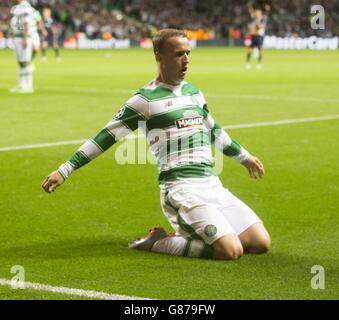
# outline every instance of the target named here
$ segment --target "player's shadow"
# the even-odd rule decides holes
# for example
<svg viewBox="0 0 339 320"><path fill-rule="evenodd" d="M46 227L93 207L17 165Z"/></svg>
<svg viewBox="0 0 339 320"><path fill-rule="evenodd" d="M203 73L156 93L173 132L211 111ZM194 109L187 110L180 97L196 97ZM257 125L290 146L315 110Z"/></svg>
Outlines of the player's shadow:
<svg viewBox="0 0 339 320"><path fill-rule="evenodd" d="M9 259L11 258L34 259L65 259L79 257L94 257L123 256L128 254L128 243L127 239L113 238L108 239L102 238L103 239L93 238L70 239L51 242L43 242L25 246L18 246L0 250L0 255Z"/></svg>
<svg viewBox="0 0 339 320"><path fill-rule="evenodd" d="M37 243L25 246L18 246L0 250L0 255L9 259L34 259L38 260L53 259L61 259L101 257L121 257L130 255L131 253L127 246L130 239L115 237L106 238L71 238L58 241ZM266 273L267 278L273 271L271 276L275 276L277 272L281 271L282 275L286 270L297 270L301 268L307 270L314 265L319 264L325 266L328 271L337 273L334 267L337 259L313 257L308 257L300 254L281 251L277 248L264 255L247 255L236 261L224 261L208 260L202 259L201 263L217 267L225 263L225 267L233 269L238 264L246 268L246 265L253 270L272 270ZM174 263L187 262L193 258L182 257L178 257L163 255L166 259L170 259ZM198 266L201 264L196 264L191 260L193 266Z"/></svg>

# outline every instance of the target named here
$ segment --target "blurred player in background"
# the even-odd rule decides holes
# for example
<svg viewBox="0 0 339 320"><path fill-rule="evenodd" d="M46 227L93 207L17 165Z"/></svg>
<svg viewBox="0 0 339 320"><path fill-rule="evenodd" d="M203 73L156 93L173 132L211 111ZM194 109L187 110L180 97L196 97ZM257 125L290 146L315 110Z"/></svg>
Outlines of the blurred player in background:
<svg viewBox="0 0 339 320"><path fill-rule="evenodd" d="M248 69L252 66L250 62L253 51L253 56L257 59L257 63L256 67L261 70L262 66L262 46L268 20L268 14L270 10L270 7L267 3L264 7L264 10L258 8L254 8L252 3L250 2L248 6L251 17L251 21L248 26L249 30L250 39L250 43L244 43L247 48L246 63L245 67ZM245 42L249 40L248 36L245 41Z"/></svg>
<svg viewBox="0 0 339 320"><path fill-rule="evenodd" d="M43 23L41 15L39 11L34 9L31 31L31 35L33 47L32 60L33 61L38 51L40 50L41 46L40 36L39 33L44 37L48 36L47 35L47 32Z"/></svg>
<svg viewBox="0 0 339 320"><path fill-rule="evenodd" d="M42 48L42 57L43 61L46 61L47 57L46 56L46 51L48 47L53 47L57 61L59 62L61 61L60 52L58 41L59 35L58 25L57 23L52 16L52 12L50 8L44 8L42 12L43 16L43 20L44 26L46 30L46 35L43 39Z"/></svg>
<svg viewBox="0 0 339 320"><path fill-rule="evenodd" d="M17 4L11 8L11 13L12 17L10 22L11 32L13 36L13 43L14 49L19 66L19 83L18 87L12 88L10 92L27 93L31 93L34 91L33 86L33 70L31 63L33 44L31 34L34 27L34 10L28 1L20 0L16 0Z"/></svg>

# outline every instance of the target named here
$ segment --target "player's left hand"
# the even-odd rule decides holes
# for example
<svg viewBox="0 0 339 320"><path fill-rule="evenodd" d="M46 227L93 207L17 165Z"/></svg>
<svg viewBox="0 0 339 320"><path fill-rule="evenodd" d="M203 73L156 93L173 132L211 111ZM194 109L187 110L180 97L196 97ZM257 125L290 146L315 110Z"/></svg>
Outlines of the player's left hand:
<svg viewBox="0 0 339 320"><path fill-rule="evenodd" d="M248 160L242 163L247 169L251 178L257 179L258 177L260 178L264 176L265 172L264 167L260 160L257 158L253 156L251 156Z"/></svg>
<svg viewBox="0 0 339 320"><path fill-rule="evenodd" d="M43 181L42 186L44 190L48 193L54 192L57 187L64 183L65 180L57 170L47 176L45 180Z"/></svg>

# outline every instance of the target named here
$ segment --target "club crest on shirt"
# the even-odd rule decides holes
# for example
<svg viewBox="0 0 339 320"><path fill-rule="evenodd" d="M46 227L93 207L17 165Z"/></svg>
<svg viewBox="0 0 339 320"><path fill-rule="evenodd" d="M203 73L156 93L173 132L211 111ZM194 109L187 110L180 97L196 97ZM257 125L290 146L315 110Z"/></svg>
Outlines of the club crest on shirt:
<svg viewBox="0 0 339 320"><path fill-rule="evenodd" d="M125 111L126 107L124 106L123 106L114 117L114 119L118 120L119 119L122 117Z"/></svg>
<svg viewBox="0 0 339 320"><path fill-rule="evenodd" d="M204 232L206 236L211 237L215 236L217 232L217 227L215 225L209 224L211 225L207 225L204 229Z"/></svg>
<svg viewBox="0 0 339 320"><path fill-rule="evenodd" d="M176 125L178 129L193 127L201 127L199 126L203 125L203 118L197 111L189 110L183 113L183 118L175 121Z"/></svg>

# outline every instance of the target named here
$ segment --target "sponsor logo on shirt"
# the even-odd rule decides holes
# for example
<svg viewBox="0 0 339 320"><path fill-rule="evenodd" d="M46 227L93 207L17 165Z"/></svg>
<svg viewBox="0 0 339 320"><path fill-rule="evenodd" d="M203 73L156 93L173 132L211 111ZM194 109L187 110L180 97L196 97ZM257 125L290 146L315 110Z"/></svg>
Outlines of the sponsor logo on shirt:
<svg viewBox="0 0 339 320"><path fill-rule="evenodd" d="M203 118L198 112L189 110L183 113L183 118L175 121L176 125L178 129L186 128L199 127L202 125L203 125Z"/></svg>
<svg viewBox="0 0 339 320"><path fill-rule="evenodd" d="M168 101L167 101L164 106L165 108L168 107L172 107L173 105L173 104L172 100Z"/></svg>

